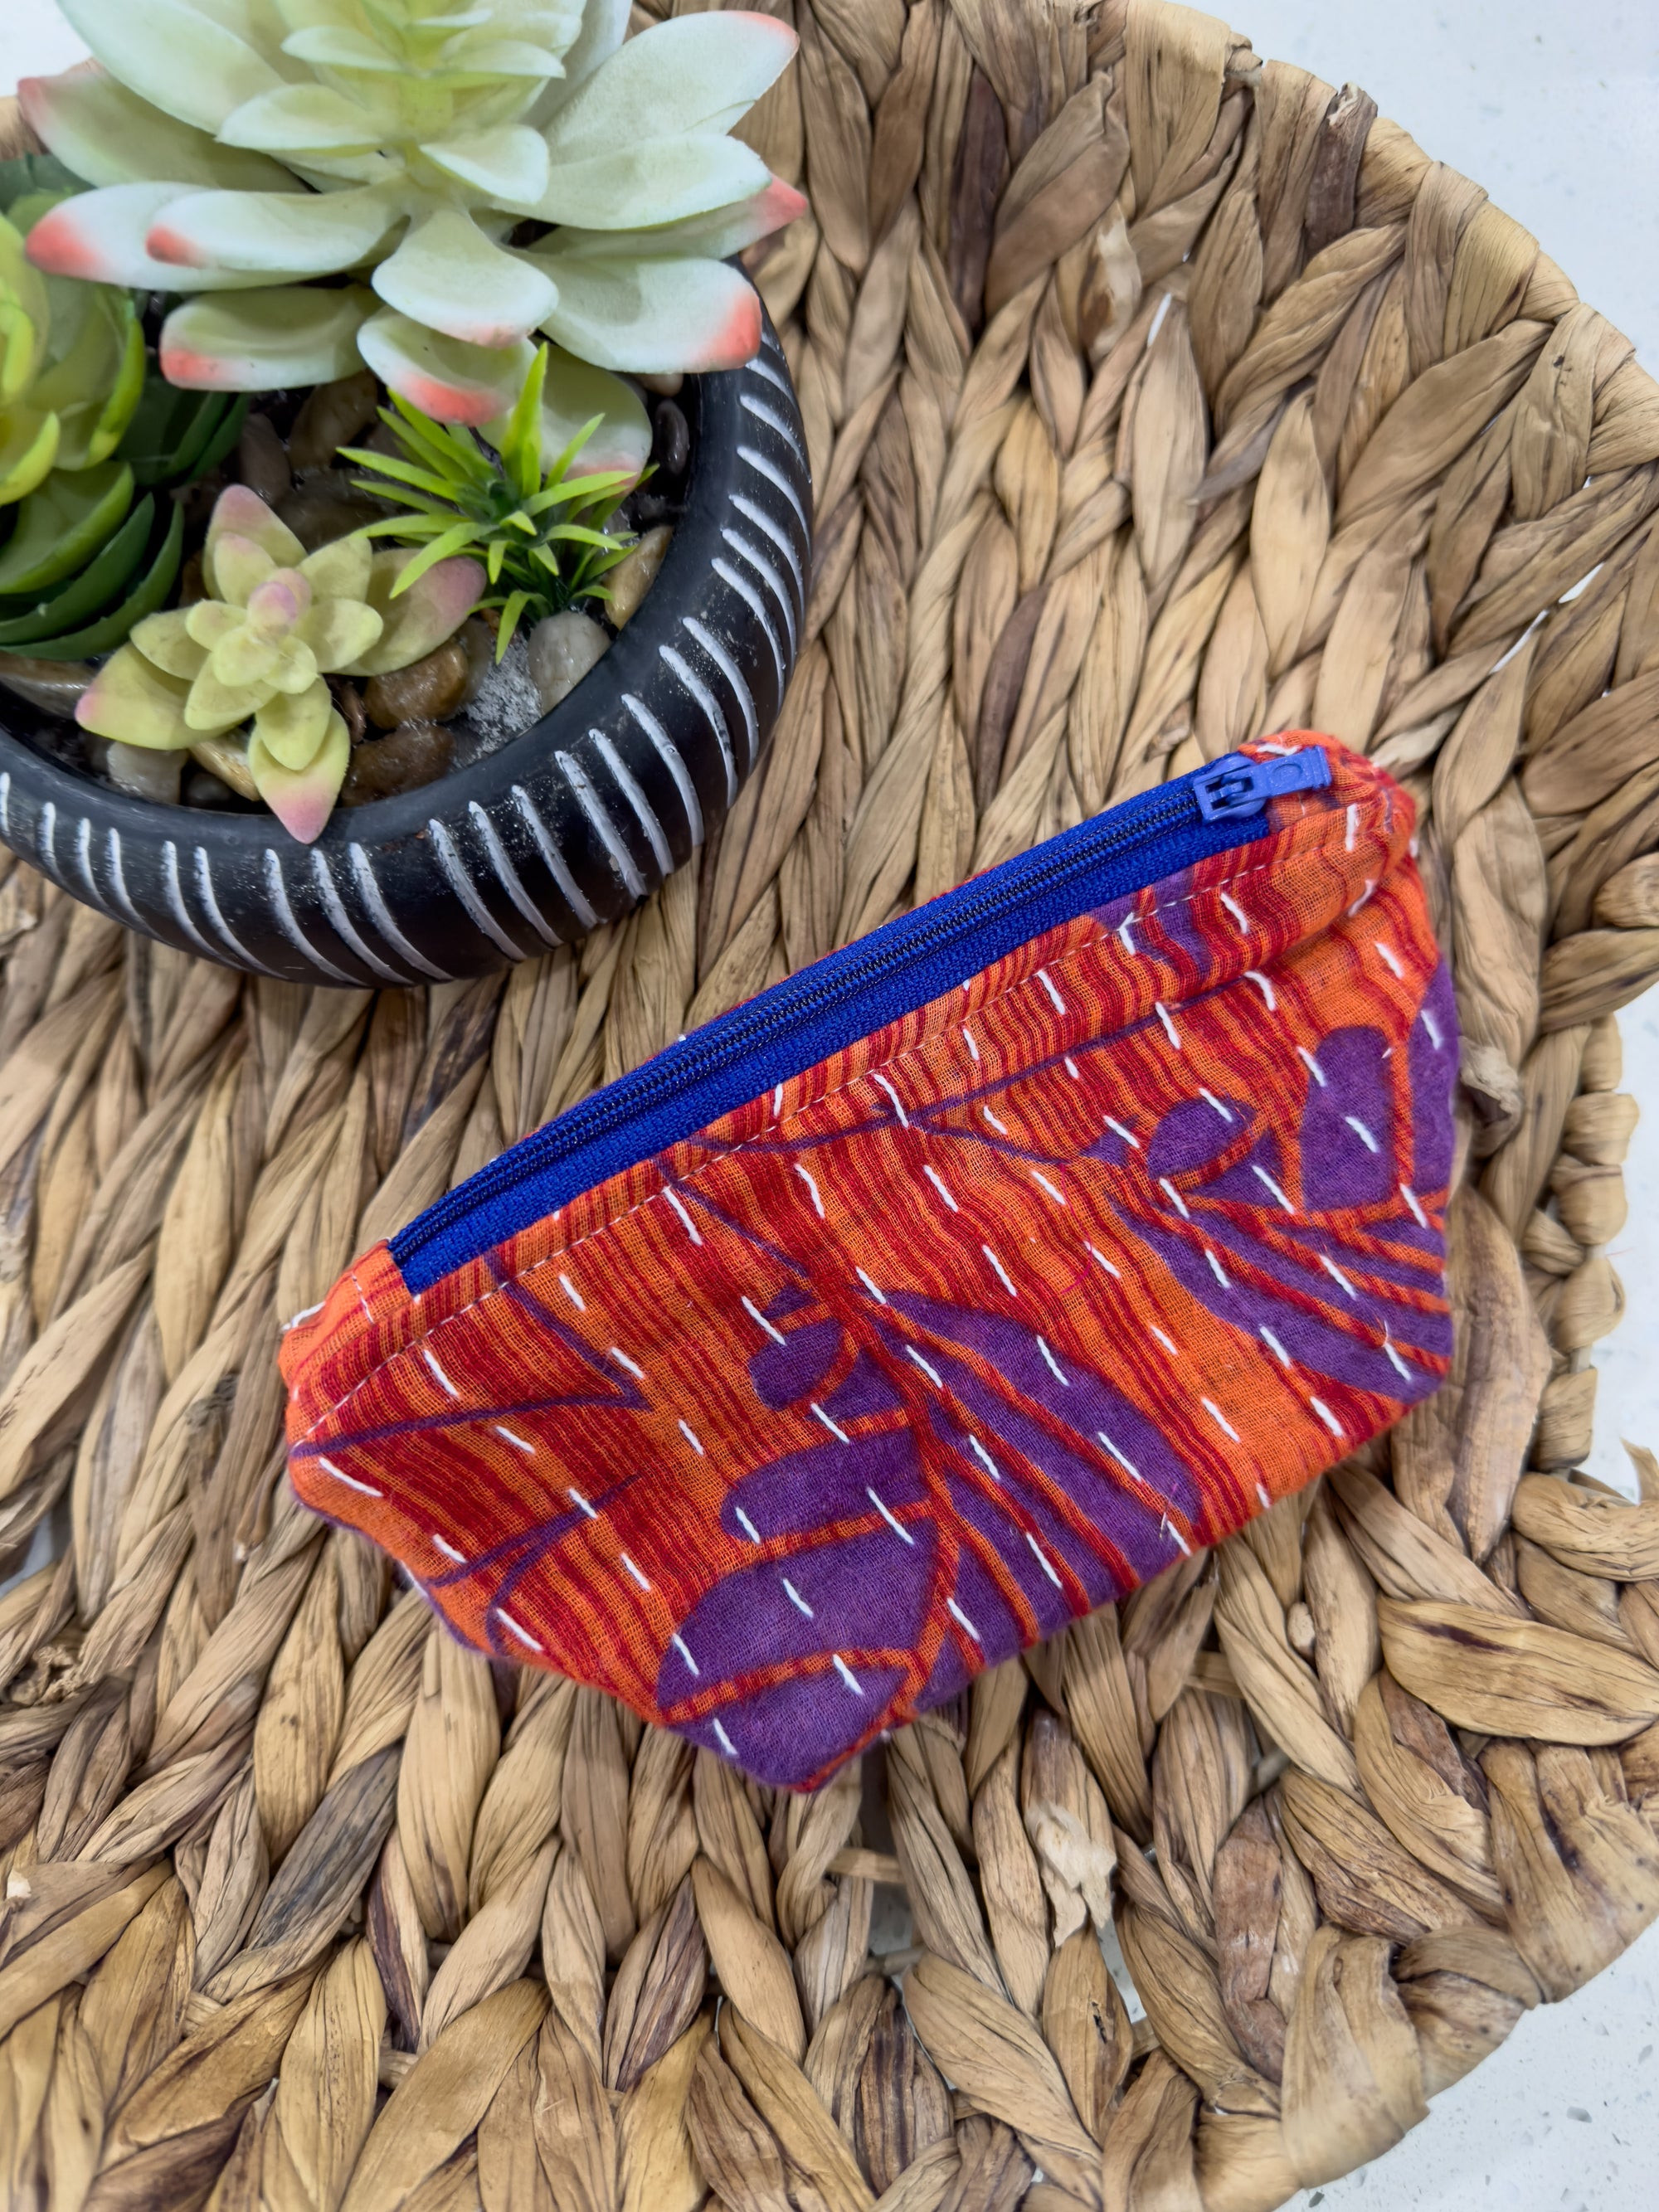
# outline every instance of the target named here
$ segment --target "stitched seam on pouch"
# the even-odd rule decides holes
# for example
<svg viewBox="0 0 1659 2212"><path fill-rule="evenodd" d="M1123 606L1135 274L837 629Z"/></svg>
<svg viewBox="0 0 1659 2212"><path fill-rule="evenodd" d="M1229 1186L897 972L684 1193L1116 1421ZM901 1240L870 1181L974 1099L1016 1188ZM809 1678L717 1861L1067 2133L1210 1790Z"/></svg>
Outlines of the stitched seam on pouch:
<svg viewBox="0 0 1659 2212"><path fill-rule="evenodd" d="M793 1114L702 1162L690 1174L671 1185L666 1180L646 1196L554 1253L513 1272L463 1307L432 1323L374 1364L343 1396L312 1422L298 1442L308 1444L366 1387L389 1367L436 1339L439 1334L533 1276L609 1233L648 1206L662 1199L668 1189L691 1190L701 1178L763 1139L774 1139L847 1090L903 1065L936 1039L938 1031L915 1040L878 1066L872 1066L799 1107ZM1258 873L1273 872L1276 864L1265 861L1149 911L1143 920L1175 910L1200 898L1218 898L1221 891ZM1106 930L1045 965L1064 973L1077 959L1110 943L1116 932ZM975 1012L983 1015L1019 992L1041 984L1036 972L1012 982ZM1387 809L1388 793L1377 790L1365 804ZM1328 816L1334 831L1342 826L1343 816L1339 809ZM1322 846L1303 856L1310 860L1324 857ZM1302 821L1312 810L1304 806Z"/></svg>

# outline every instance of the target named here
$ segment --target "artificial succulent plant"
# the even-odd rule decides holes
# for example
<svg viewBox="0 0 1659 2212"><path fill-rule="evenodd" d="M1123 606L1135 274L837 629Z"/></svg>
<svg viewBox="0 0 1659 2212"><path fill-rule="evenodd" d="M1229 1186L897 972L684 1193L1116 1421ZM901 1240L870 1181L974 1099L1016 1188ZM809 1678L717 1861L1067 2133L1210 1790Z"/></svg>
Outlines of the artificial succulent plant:
<svg viewBox="0 0 1659 2212"><path fill-rule="evenodd" d="M416 556L405 549L376 553L361 532L307 554L294 533L248 489L233 485L218 498L209 526L202 570L209 597L141 621L79 700L76 719L88 732L128 744L162 750L195 750L215 771L246 781L296 839L313 842L325 824L349 764L350 735L325 679L331 673L370 678L409 665L450 637L477 601L484 574L476 561L451 557L427 568L410 591L396 592L403 569Z"/></svg>
<svg viewBox="0 0 1659 2212"><path fill-rule="evenodd" d="M54 470L79 472L102 462L115 450L138 399L144 375L145 346L129 293L104 284L74 283L43 272L26 257L25 237L33 224L69 196L49 191L8 189L14 183L30 183L35 165L26 161L0 165L0 507L18 502L42 484Z"/></svg>
<svg viewBox="0 0 1659 2212"><path fill-rule="evenodd" d="M343 448L342 457L376 472L355 480L356 489L406 510L368 525L366 536L390 536L420 549L398 580L398 594L413 587L433 564L463 552L483 559L489 591L480 605L499 613L496 659L503 657L521 621L534 622L605 593L604 578L629 551L635 538L604 527L636 479L629 471L578 474L575 464L602 424L592 419L545 467L540 436L548 348L538 353L495 453L465 427L445 424L422 414L398 394L380 418L398 440L399 457L369 449Z"/></svg>
<svg viewBox="0 0 1659 2212"><path fill-rule="evenodd" d="M39 268L183 295L161 331L161 362L171 381L199 389L258 390L325 381L366 362L389 386L436 418L487 428L511 410L541 331L558 346L549 395L565 427L556 452L587 416L603 412L607 428L586 454L595 470L641 465L647 445L642 410L617 382L577 416L558 396L571 362L639 374L728 368L753 356L762 330L757 298L727 258L792 218L805 203L729 132L793 55L795 34L771 16L739 12L693 13L625 38L625 0L60 0L95 62L19 88L25 116L47 145L95 188L52 211L28 238Z"/></svg>
<svg viewBox="0 0 1659 2212"><path fill-rule="evenodd" d="M51 158L23 156L0 167L0 676L10 654L68 660L112 650L139 619L161 606L181 567L184 517L179 507L157 496L160 488L189 481L215 465L236 437L247 403L224 395L179 393L148 367L134 301L125 291L44 275L24 258L23 230L78 186Z"/></svg>

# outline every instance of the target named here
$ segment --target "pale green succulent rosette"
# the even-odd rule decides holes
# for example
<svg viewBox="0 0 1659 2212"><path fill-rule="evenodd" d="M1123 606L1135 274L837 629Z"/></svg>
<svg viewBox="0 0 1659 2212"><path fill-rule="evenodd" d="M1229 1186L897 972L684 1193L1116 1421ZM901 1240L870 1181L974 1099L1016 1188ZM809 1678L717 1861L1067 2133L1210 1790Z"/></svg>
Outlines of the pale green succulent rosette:
<svg viewBox="0 0 1659 2212"><path fill-rule="evenodd" d="M126 292L44 275L25 258L25 232L34 219L61 202L51 194L31 194L15 202L10 215L0 215L0 507L23 500L56 471L77 471L94 467L113 453L137 402L144 376L144 348L132 301Z"/></svg>
<svg viewBox="0 0 1659 2212"><path fill-rule="evenodd" d="M96 65L19 86L26 117L58 155L97 187L50 213L28 238L37 268L186 295L163 327L161 359L170 380L195 388L259 390L344 375L364 361L392 388L434 418L483 428L506 415L524 380L532 331L588 367L582 418L603 410L608 430L586 459L593 469L643 466L650 436L641 408L615 374L731 368L752 357L762 331L759 300L727 258L798 215L805 202L729 132L793 58L795 35L769 15L732 12L691 15L659 24L624 44L629 0L61 0ZM603 374L607 405L592 408L592 378ZM525 223L553 226L514 246Z"/></svg>
<svg viewBox="0 0 1659 2212"><path fill-rule="evenodd" d="M234 485L216 502L204 548L204 580L210 595L188 607L149 616L100 670L75 709L82 728L130 745L179 751L245 730L246 769L260 797L298 841L313 842L326 823L349 767L351 740L325 678L335 673L368 678L410 665L450 637L477 602L485 578L477 562L453 558L427 568L409 591L397 590L413 551L376 552L361 532L307 554L294 533L250 490Z"/></svg>

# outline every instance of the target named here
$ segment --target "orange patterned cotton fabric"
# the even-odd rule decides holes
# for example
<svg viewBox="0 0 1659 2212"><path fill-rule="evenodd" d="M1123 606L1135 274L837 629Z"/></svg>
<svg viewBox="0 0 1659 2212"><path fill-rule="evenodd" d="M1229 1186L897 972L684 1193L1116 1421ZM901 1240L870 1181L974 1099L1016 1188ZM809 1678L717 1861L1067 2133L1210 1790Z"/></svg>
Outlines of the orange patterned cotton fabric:
<svg viewBox="0 0 1659 2212"><path fill-rule="evenodd" d="M392 1551L459 1637L484 1652L564 1670L774 1783L809 1787L879 1734L960 1691L975 1674L1225 1535L1353 1449L1439 1385L1450 1354L1442 1232L1451 1156L1454 1002L1413 860L1412 805L1385 775L1328 740L1297 735L1273 744L1326 748L1330 788L1275 802L1267 834L1046 932L954 988L413 1294L380 1245L284 1341L292 1481L304 1502Z"/></svg>

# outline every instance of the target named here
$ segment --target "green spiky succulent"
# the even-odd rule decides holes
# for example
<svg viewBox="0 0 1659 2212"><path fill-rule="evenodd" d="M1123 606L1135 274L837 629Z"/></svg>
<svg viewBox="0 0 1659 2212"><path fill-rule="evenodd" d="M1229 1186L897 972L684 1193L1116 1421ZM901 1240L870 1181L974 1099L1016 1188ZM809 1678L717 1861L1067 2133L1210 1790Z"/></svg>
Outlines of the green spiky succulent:
<svg viewBox="0 0 1659 2212"><path fill-rule="evenodd" d="M489 589L480 606L500 612L496 657L503 656L520 623L562 611L584 599L606 598L605 578L633 547L633 535L605 527L623 496L641 478L627 470L574 474L578 458L601 426L599 416L588 420L548 461L544 392L550 350L544 345L537 353L495 453L469 429L432 419L396 393L380 419L398 439L398 457L365 448L343 448L342 457L375 472L355 480L357 489L405 510L370 525L368 531L421 549L398 580L399 593L413 586L431 565L455 555L470 555L483 563Z"/></svg>

